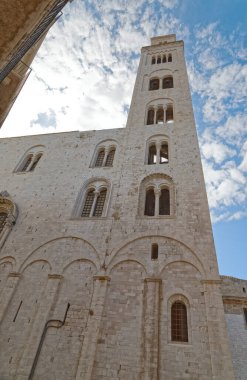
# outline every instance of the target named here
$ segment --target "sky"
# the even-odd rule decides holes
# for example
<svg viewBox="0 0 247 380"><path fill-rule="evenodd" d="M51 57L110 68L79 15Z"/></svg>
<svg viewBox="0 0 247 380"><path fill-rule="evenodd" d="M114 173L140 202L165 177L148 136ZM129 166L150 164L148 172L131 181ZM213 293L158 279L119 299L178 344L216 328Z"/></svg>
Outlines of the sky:
<svg viewBox="0 0 247 380"><path fill-rule="evenodd" d="M220 272L222 274L247 279L247 116L245 111L247 88L246 40L247 4L246 0L137 0L133 1L115 0L75 0L67 4L60 19L50 30L32 65L32 72L0 131L0 137L60 132L125 127L142 46L149 45L151 36L175 33L178 40L185 40L185 54L205 178Z"/></svg>

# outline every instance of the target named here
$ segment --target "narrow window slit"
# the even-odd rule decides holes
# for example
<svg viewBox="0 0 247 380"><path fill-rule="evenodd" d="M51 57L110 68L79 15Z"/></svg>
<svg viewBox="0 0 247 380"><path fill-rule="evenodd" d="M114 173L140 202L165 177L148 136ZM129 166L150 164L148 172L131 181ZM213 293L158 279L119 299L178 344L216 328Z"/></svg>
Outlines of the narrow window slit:
<svg viewBox="0 0 247 380"><path fill-rule="evenodd" d="M153 245L152 243L151 250L151 259L153 260L157 260L158 258L158 244L154 243Z"/></svg>
<svg viewBox="0 0 247 380"><path fill-rule="evenodd" d="M247 308L244 308L244 315L245 323L247 326Z"/></svg>

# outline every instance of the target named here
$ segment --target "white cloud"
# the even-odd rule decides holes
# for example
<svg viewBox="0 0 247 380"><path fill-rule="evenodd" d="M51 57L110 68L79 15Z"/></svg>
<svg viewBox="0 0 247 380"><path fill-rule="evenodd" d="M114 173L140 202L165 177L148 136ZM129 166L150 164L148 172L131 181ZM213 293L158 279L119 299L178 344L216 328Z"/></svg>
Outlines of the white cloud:
<svg viewBox="0 0 247 380"><path fill-rule="evenodd" d="M203 166L206 184L208 195L209 204L215 214L217 209L223 211L227 207L235 205L239 205L247 200L247 196L246 189L247 181L243 174L236 166L235 161L228 161L225 165L220 168L215 167L213 164L207 161L203 160Z"/></svg>
<svg viewBox="0 0 247 380"><path fill-rule="evenodd" d="M247 142L246 140L242 147L241 154L242 158L243 156L241 164L239 165L239 169L245 172L247 172Z"/></svg>
<svg viewBox="0 0 247 380"><path fill-rule="evenodd" d="M235 151L231 149L222 143L218 142L205 142L201 147L202 152L205 158L208 159L213 159L216 163L220 163L230 156L234 155Z"/></svg>
<svg viewBox="0 0 247 380"><path fill-rule="evenodd" d="M199 25L198 27L198 31L197 29L196 34L197 39L204 39L209 37L213 35L211 34L216 31L215 30L217 26L218 23L216 22L208 24L206 27L202 28L201 29Z"/></svg>
<svg viewBox="0 0 247 380"><path fill-rule="evenodd" d="M149 44L149 38L155 35L162 34L177 33L177 39L187 39L186 48L189 53L188 70L191 88L199 101L196 108L198 113L211 127L206 129L203 123L204 132L200 139L201 150L203 157L205 175L211 209L216 220L225 220L233 215L229 210L230 205L240 206L246 201L246 197L247 145L243 144L246 128L246 117L242 111L246 80L246 67L235 59L243 57L243 50L238 39L236 44L232 44L233 35L225 36L219 32L219 23L215 22L203 27L199 26L194 30L190 30L173 11L182 3L178 0L139 0L132 2L117 0L87 1L75 0L64 8L63 17L52 27L33 64L33 72L25 85L1 131L1 136L8 136L76 130L115 128L124 127L127 119L126 110L129 106L139 60L138 56L141 46ZM242 147L241 156L238 150Z"/></svg>
<svg viewBox="0 0 247 380"><path fill-rule="evenodd" d="M227 140L232 144L242 144L244 136L245 135L247 134L247 115L242 113L238 113L237 115L233 116L229 116L227 120L223 126L221 126L217 127L216 131L217 135L218 135Z"/></svg>

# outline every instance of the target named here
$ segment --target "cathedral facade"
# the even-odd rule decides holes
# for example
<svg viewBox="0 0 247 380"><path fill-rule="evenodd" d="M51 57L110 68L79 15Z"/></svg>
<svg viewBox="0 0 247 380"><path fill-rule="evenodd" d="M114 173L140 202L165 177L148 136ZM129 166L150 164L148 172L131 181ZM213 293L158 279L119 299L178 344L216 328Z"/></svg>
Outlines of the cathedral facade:
<svg viewBox="0 0 247 380"><path fill-rule="evenodd" d="M176 41L175 35L152 37L150 46L143 47L126 128L83 132L74 132L2 139L0 143L1 158L0 223L0 380L24 379L89 380L213 380L244 380L247 372L246 360L247 350L247 312L246 281L219 276L203 175L183 50L183 41Z"/></svg>

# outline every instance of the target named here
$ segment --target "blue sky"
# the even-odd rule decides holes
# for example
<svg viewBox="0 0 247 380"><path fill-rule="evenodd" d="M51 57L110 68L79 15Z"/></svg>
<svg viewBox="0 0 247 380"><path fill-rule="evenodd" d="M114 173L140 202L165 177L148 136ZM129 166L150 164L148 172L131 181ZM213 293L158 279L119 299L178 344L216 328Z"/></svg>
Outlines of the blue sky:
<svg viewBox="0 0 247 380"><path fill-rule="evenodd" d="M207 189L218 259L221 273L247 279L247 151L246 80L247 76L246 47L247 4L245 0L138 0L134 1L112 0L75 0L64 8L63 15L57 23L53 26L32 65L32 72L30 76L0 132L0 137L31 134L93 129L118 128L125 126L138 64L140 48L148 44L151 36L176 33L178 39L183 39L185 43L185 53Z"/></svg>

